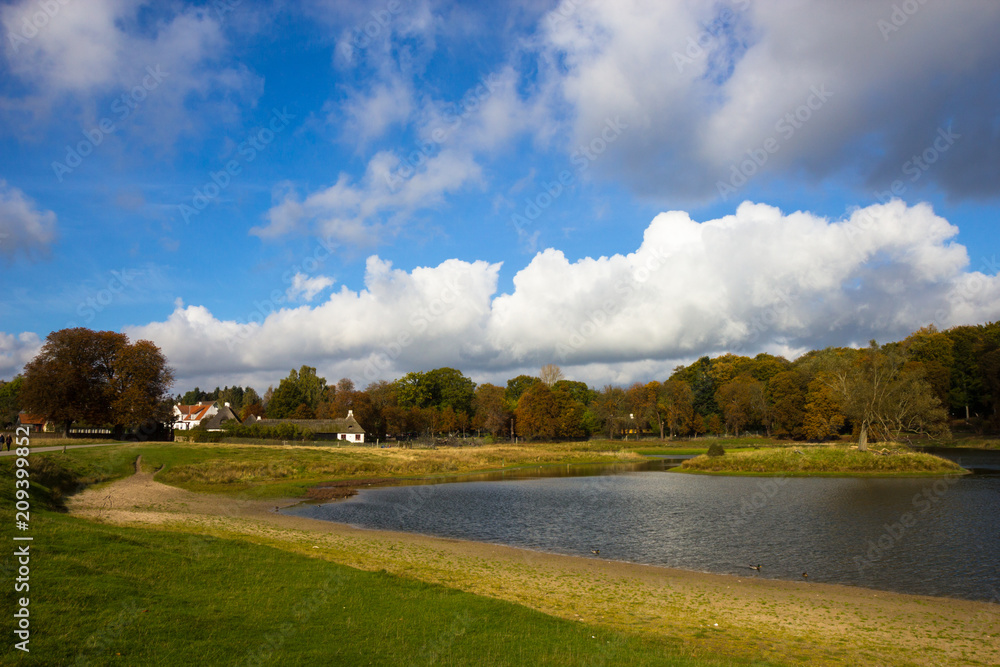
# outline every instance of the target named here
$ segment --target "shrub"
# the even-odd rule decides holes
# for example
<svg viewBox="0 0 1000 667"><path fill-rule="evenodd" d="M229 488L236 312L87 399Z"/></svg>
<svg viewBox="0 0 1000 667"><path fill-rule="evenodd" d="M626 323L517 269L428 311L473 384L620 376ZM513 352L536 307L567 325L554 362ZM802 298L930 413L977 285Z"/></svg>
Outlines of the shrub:
<svg viewBox="0 0 1000 667"><path fill-rule="evenodd" d="M721 444L717 443L712 443L709 447L707 453L708 457L716 457L723 456L725 453L724 449Z"/></svg>

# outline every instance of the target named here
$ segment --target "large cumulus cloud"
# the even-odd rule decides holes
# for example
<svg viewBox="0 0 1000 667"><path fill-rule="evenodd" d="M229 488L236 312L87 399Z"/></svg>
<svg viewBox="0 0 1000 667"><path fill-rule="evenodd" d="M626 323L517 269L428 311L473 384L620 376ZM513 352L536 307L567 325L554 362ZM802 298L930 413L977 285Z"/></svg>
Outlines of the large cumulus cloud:
<svg viewBox="0 0 1000 667"><path fill-rule="evenodd" d="M184 384L250 382L265 386L301 363L316 366L329 377L348 376L362 383L379 378L392 379L408 371L449 365L481 379L497 380L553 362L592 384L652 379L668 373L673 364L704 354L767 351L792 356L813 348L897 339L928 323L942 328L1000 318L1000 278L970 269L966 249L952 240L959 230L924 204L911 206L897 201L854 211L838 221L803 212L786 213L765 204L744 203L730 216L698 223L682 210L660 214L647 226L642 244L633 253L569 261L558 249L543 250L515 275L510 292L498 294L498 264L453 260L405 272L374 256L367 261L365 289L336 291L323 304L275 310L256 308L239 321L221 321L201 305L178 306L168 319L128 330L131 338L150 338L162 346Z"/></svg>

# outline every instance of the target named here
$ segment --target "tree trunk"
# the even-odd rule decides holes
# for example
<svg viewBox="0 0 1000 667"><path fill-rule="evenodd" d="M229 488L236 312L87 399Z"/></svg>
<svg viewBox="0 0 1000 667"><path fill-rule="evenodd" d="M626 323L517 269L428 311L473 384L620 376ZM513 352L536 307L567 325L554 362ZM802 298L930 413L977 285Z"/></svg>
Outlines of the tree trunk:
<svg viewBox="0 0 1000 667"><path fill-rule="evenodd" d="M64 424L63 436L66 438L70 438L70 431L72 420L66 420Z"/></svg>
<svg viewBox="0 0 1000 667"><path fill-rule="evenodd" d="M862 422L861 430L859 435L858 448L859 451L868 451L867 442L867 424Z"/></svg>

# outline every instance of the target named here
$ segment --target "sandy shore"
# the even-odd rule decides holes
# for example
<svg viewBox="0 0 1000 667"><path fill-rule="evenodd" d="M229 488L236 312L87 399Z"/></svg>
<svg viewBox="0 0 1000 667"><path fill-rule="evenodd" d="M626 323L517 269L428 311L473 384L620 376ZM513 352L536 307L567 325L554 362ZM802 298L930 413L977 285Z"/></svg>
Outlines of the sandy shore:
<svg viewBox="0 0 1000 667"><path fill-rule="evenodd" d="M588 558L550 554L489 544L385 531L363 530L340 524L279 514L274 507L296 501L253 501L186 491L156 482L148 470L68 499L70 513L93 520L131 526L146 526L245 539L367 570L380 570L525 605L550 614L627 631L661 636L695 654L726 655L828 665L1000 665L1000 605L951 599L898 594L844 586L719 575Z"/></svg>

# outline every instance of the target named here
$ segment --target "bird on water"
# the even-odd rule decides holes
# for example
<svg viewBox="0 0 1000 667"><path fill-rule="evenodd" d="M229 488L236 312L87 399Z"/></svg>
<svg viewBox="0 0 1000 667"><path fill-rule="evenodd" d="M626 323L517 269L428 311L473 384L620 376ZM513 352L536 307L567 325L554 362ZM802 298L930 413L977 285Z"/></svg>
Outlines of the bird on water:
<svg viewBox="0 0 1000 667"><path fill-rule="evenodd" d="M749 566L750 568L755 570L759 572L761 569L761 564L755 565L757 566L751 565Z"/></svg>
<svg viewBox="0 0 1000 667"><path fill-rule="evenodd" d="M600 554L600 550L598 549L591 549L591 553L595 554L593 555L598 555Z"/></svg>

